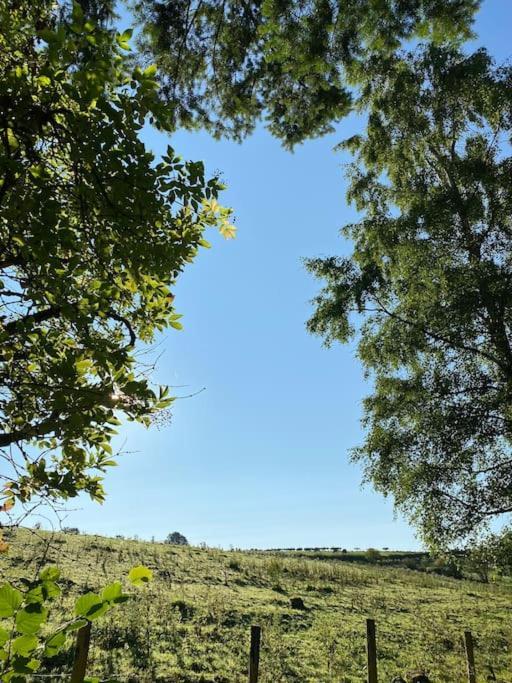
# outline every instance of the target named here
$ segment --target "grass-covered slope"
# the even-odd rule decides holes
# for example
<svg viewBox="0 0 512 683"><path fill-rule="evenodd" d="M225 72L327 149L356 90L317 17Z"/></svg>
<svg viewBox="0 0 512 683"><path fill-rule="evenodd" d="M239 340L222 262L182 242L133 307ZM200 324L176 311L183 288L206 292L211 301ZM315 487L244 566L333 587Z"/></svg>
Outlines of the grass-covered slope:
<svg viewBox="0 0 512 683"><path fill-rule="evenodd" d="M494 672L497 681L512 682L512 591L505 585L487 585L445 578L409 570L357 565L345 562L171 546L162 544L81 535L34 533L22 529L11 540L11 551L0 559L1 576L10 580L32 575L44 551L46 563L56 563L62 568L64 595L55 610L70 609L71 599L83 591L93 590L125 575L133 565L144 564L154 570L154 581L133 600L94 624L90 673L121 681L156 681L236 683L246 680L249 628L256 622L264 627L260 680L265 683L285 681L356 683L365 681L365 618L371 617L377 620L380 682L389 683L393 676L417 668L426 668L434 682L456 683L466 681L461 636L466 627L474 631L479 681L484 681ZM54 671L68 671L71 651L54 663ZM294 597L303 598L305 609L293 609L289 601Z"/></svg>

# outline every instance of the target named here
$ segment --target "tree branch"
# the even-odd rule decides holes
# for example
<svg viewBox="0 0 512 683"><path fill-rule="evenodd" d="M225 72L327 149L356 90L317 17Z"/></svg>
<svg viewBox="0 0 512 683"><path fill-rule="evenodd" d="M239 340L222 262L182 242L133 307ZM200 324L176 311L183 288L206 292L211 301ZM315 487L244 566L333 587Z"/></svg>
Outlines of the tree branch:
<svg viewBox="0 0 512 683"><path fill-rule="evenodd" d="M55 317L59 317L61 313L61 309L58 307L52 307L33 313L28 314L16 320L4 324L2 332L10 335L14 334L27 323L40 323Z"/></svg>
<svg viewBox="0 0 512 683"><path fill-rule="evenodd" d="M386 308L378 298L374 295L375 300L383 313L392 318L409 326L419 329L427 336L434 340L443 343L453 348L457 348L483 357L492 362L505 371L509 369L503 366L499 359L486 351L459 341L455 341L445 336L427 329L426 327L404 317Z"/></svg>
<svg viewBox="0 0 512 683"><path fill-rule="evenodd" d="M59 414L57 411L53 411L50 416L38 424L29 426L16 432L4 433L0 433L0 447L5 447L20 441L25 441L39 436L43 436L56 429L60 425L58 418Z"/></svg>
<svg viewBox="0 0 512 683"><path fill-rule="evenodd" d="M119 322L123 324L126 328L130 337L130 342L127 346L127 348L131 348L131 347L135 346L136 340L136 335L130 322L128 319L115 312L111 310L108 314L110 318Z"/></svg>

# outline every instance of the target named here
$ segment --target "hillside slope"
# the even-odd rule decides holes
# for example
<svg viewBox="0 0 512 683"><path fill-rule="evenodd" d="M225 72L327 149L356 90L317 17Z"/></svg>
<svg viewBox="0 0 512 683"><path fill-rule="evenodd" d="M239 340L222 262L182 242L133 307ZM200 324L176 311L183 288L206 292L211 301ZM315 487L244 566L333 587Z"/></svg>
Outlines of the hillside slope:
<svg viewBox="0 0 512 683"><path fill-rule="evenodd" d="M130 602L94 624L90 673L122 682L148 681L234 683L246 681L249 627L256 622L263 626L261 682L315 682L360 683L365 680L365 618L377 619L380 681L388 683L396 674L423 667L435 682L460 683L466 680L461 635L465 628L473 630L479 680L486 680L493 670L500 683L512 682L512 592L506 585L487 585L438 577L409 570L362 566L341 562L186 547L82 535L35 533L21 529L12 540L10 553L0 559L0 571L3 578L32 577L43 551L46 563L56 563L62 568L64 595L57 607L70 608L71 598L84 591L98 589L108 582L126 576L131 567L143 563L154 570L155 580ZM71 649L52 664L53 672L68 672L72 654ZM290 598L301 597L306 609L292 609Z"/></svg>

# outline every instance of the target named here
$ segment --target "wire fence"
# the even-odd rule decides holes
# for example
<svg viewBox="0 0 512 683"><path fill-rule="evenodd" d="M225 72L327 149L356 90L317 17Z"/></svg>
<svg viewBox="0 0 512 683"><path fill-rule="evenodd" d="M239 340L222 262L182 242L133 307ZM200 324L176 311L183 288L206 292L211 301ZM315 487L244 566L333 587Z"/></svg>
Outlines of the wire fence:
<svg viewBox="0 0 512 683"><path fill-rule="evenodd" d="M73 666L71 672L56 674L33 674L33 681L41 680L52 681L66 680L72 683L83 683L87 675L92 624L90 622L77 631ZM366 619L366 650L367 666L366 683L384 683L384 680L379 682L377 636L376 622L372 619ZM260 625L252 625L250 631L250 641L247 672L247 683L258 683L259 679L262 630ZM471 631L464 631L463 636L466 669L467 683L477 683L473 637ZM409 675L407 682L399 675L387 683L433 683L424 671L417 671ZM126 679L110 675L108 679L109 683L116 681L122 681Z"/></svg>

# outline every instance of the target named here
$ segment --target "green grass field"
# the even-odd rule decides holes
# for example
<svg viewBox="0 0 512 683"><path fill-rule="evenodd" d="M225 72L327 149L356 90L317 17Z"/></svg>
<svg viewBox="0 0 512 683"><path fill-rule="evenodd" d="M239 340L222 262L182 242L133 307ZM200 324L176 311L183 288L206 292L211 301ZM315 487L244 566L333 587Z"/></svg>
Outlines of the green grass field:
<svg viewBox="0 0 512 683"><path fill-rule="evenodd" d="M505 583L487 584L446 578L411 570L366 565L335 560L170 546L163 544L82 535L34 533L21 529L10 541L12 550L0 560L2 579L32 577L44 552L46 564L57 563L62 569L63 596L55 606L55 613L71 609L72 599L83 592L100 588L110 581L126 576L132 566L144 564L154 570L154 580L132 600L94 624L89 674L124 682L147 681L236 683L246 681L250 625L258 623L263 627L260 679L263 683L277 683L282 681L356 683L365 682L365 618L374 618L378 625L379 681L389 683L395 675L419 668L427 670L433 682L459 683L466 681L462 634L467 627L474 633L478 681L512 682L512 588ZM73 651L71 642L69 650L47 667L46 672L68 672ZM306 609L292 609L290 599L301 597Z"/></svg>

